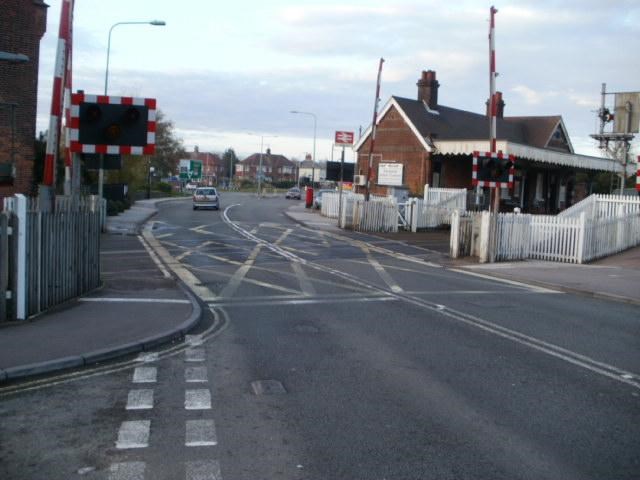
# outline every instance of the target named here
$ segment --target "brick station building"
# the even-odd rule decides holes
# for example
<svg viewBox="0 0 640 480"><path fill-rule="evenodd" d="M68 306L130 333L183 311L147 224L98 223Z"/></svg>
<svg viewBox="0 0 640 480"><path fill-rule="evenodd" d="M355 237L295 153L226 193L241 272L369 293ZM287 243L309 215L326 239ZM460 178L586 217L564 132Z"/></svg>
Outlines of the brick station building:
<svg viewBox="0 0 640 480"><path fill-rule="evenodd" d="M439 84L434 71L423 71L417 85L417 100L392 96L381 111L378 118L371 176L372 194L385 195L393 193L391 187L377 184L378 164L383 163L403 163L403 186L410 195L422 195L426 184L435 187L474 189L472 185L472 156L474 151L485 152L489 150L489 113L480 114L444 106L438 103ZM554 213L579 201L585 194L576 187L576 172L611 171L619 167L609 159L575 154L561 115L505 117L503 95L498 91L497 126L497 150L517 156L513 190L501 189L501 208L507 210L518 207L527 212L540 213ZM370 126L355 146L358 153L356 174L367 176L371 130ZM358 187L358 191L363 192L365 187Z"/></svg>
<svg viewBox="0 0 640 480"><path fill-rule="evenodd" d="M33 190L33 170L35 151L38 73L40 41L46 29L47 5L41 0L3 0L0 15L0 52L7 54L20 54L28 56L28 62L20 63L0 59L0 198L19 193L30 194Z"/></svg>

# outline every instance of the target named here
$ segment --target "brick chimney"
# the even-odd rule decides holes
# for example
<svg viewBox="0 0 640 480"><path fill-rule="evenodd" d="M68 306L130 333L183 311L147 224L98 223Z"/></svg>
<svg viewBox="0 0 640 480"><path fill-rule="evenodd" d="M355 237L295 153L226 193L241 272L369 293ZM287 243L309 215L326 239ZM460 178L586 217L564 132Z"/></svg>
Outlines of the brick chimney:
<svg viewBox="0 0 640 480"><path fill-rule="evenodd" d="M431 70L426 71L422 71L422 75L416 84L418 87L418 100L426 103L430 109L436 110L438 103L438 93L439 83L436 79L436 72Z"/></svg>
<svg viewBox="0 0 640 480"><path fill-rule="evenodd" d="M496 91L495 95L496 97L496 117L502 119L504 116L504 111L505 103L502 98L502 92ZM487 100L486 105L486 114L489 118L492 115L490 110L491 106L489 100Z"/></svg>

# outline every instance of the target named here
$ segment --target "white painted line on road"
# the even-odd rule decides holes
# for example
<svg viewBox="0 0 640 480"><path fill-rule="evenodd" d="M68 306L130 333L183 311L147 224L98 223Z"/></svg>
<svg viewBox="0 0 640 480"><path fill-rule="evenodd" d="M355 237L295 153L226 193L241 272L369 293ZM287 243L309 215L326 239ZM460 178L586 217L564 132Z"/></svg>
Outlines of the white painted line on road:
<svg viewBox="0 0 640 480"><path fill-rule="evenodd" d="M247 259L241 267L236 271L227 284L220 293L220 297L232 297L239 287L244 278L251 268L262 247L262 244L257 244L252 251Z"/></svg>
<svg viewBox="0 0 640 480"><path fill-rule="evenodd" d="M292 233L293 229L286 229L284 233L274 242L275 245L279 245Z"/></svg>
<svg viewBox="0 0 640 480"><path fill-rule="evenodd" d="M203 340L202 335L185 335L185 343L189 344L191 346L200 346L203 344Z"/></svg>
<svg viewBox="0 0 640 480"><path fill-rule="evenodd" d="M137 237L153 261L157 266L160 270L165 278L171 278L171 276L157 256L156 254L142 236L138 235Z"/></svg>
<svg viewBox="0 0 640 480"><path fill-rule="evenodd" d="M184 405L186 410L206 410L211 409L211 395L209 389L197 389L193 390L185 390L185 400Z"/></svg>
<svg viewBox="0 0 640 480"><path fill-rule="evenodd" d="M297 277L299 281L300 285L302 291L305 296L312 296L316 295L316 291L313 285L308 276L300 264L296 262L292 262L291 266Z"/></svg>
<svg viewBox="0 0 640 480"><path fill-rule="evenodd" d="M179 255L175 257L176 260L180 262L193 253L195 252L192 250L188 250Z"/></svg>
<svg viewBox="0 0 640 480"><path fill-rule="evenodd" d="M124 462L120 463L110 464L108 480L144 480L146 466L145 462Z"/></svg>
<svg viewBox="0 0 640 480"><path fill-rule="evenodd" d="M126 406L126 410L137 410L152 409L154 404L154 390L150 389L140 389L138 390L132 390L128 393L128 397Z"/></svg>
<svg viewBox="0 0 640 480"><path fill-rule="evenodd" d="M208 375L207 368L203 366L190 366L185 368L185 381L188 383L206 383L208 380Z"/></svg>
<svg viewBox="0 0 640 480"><path fill-rule="evenodd" d="M166 233L164 234L156 235L156 238L159 239L167 238L174 235L174 233Z"/></svg>
<svg viewBox="0 0 640 480"><path fill-rule="evenodd" d="M448 270L450 271L485 279L500 283L521 287L539 293L557 293L559 294L563 292L555 290L519 282L514 280L510 280L493 276L478 273L469 271L462 269L453 268Z"/></svg>
<svg viewBox="0 0 640 480"><path fill-rule="evenodd" d="M219 461L214 460L206 460L202 461L191 461L186 463L186 480L222 480L222 478Z"/></svg>
<svg viewBox="0 0 640 480"><path fill-rule="evenodd" d="M198 296L202 298L209 298L214 296L210 290L202 285L199 279L190 272L179 262L175 260L153 235L150 229L146 228L143 232L144 238L155 252L157 252L160 257L171 270Z"/></svg>
<svg viewBox="0 0 640 480"><path fill-rule="evenodd" d="M118 433L118 439L116 443L116 448L121 449L144 448L148 447L149 443L150 425L150 420L143 420L139 421L123 421Z"/></svg>
<svg viewBox="0 0 640 480"><path fill-rule="evenodd" d="M396 301L400 299L389 296L368 296L357 298L305 298L285 300L280 300L244 301L240 302L236 301L231 301L227 302L221 301L216 301L210 302L210 305L217 307L245 307L268 306L293 306L319 304L357 303L379 302Z"/></svg>
<svg viewBox="0 0 640 480"><path fill-rule="evenodd" d="M144 353L140 353L136 359L136 361L141 362L148 363L157 361L159 357L159 353L148 353L142 352Z"/></svg>
<svg viewBox="0 0 640 480"><path fill-rule="evenodd" d="M204 446L210 446L217 445L217 438L214 420L187 420L186 425L186 433L185 446L189 447Z"/></svg>
<svg viewBox="0 0 640 480"><path fill-rule="evenodd" d="M205 352L204 348L187 348L185 351L185 361L190 362L201 362L205 360Z"/></svg>
<svg viewBox="0 0 640 480"><path fill-rule="evenodd" d="M157 367L136 367L134 371L133 378L133 383L155 383L157 380Z"/></svg>
<svg viewBox="0 0 640 480"><path fill-rule="evenodd" d="M190 301L182 299L175 299L153 298L138 298L116 297L83 297L78 299L79 301L84 302L92 302L115 303L153 303L176 304L190 304Z"/></svg>
<svg viewBox="0 0 640 480"><path fill-rule="evenodd" d="M362 251L366 254L368 262L372 265L380 277L384 282L393 292L397 293L401 293L404 291L386 271L377 260L371 254L369 247L363 243L364 244L359 245Z"/></svg>

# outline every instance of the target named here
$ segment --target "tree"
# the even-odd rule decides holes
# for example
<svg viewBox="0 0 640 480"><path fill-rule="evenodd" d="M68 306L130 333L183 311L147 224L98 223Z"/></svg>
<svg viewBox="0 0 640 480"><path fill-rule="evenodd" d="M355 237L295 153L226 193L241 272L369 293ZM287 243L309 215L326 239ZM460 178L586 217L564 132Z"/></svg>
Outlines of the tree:
<svg viewBox="0 0 640 480"><path fill-rule="evenodd" d="M156 170L157 174L163 177L176 174L179 160L186 157L186 153L181 139L176 136L173 122L167 119L162 111L158 110L156 114L156 151L151 160L151 164Z"/></svg>
<svg viewBox="0 0 640 480"><path fill-rule="evenodd" d="M222 157L223 164L227 172L227 176L230 182L234 174L236 165L239 161L237 157L233 148L228 148L224 153ZM229 168L231 169L229 172Z"/></svg>

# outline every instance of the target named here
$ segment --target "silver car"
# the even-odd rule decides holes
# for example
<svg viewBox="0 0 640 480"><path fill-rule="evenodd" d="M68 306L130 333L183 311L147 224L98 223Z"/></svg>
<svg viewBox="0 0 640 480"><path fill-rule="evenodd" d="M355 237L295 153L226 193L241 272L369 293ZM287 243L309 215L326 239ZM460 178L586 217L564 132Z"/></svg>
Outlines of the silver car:
<svg viewBox="0 0 640 480"><path fill-rule="evenodd" d="M213 187L199 187L194 191L193 198L193 210L200 208L212 208L218 210L220 206L219 201L219 196L217 190Z"/></svg>

